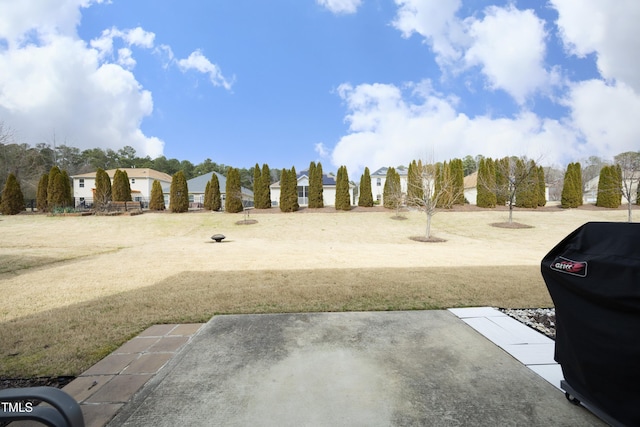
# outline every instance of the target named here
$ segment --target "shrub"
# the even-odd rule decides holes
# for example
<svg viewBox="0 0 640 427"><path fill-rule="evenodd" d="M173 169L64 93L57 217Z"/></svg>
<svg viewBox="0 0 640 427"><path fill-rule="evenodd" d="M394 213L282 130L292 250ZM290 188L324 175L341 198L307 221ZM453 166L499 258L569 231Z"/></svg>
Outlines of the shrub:
<svg viewBox="0 0 640 427"><path fill-rule="evenodd" d="M227 170L227 176L225 194L226 192L225 207L225 211L231 213L241 212L243 208L240 177L239 170L235 168L229 167Z"/></svg>
<svg viewBox="0 0 640 427"><path fill-rule="evenodd" d="M189 205L188 189L186 179L184 174L182 171L178 171L173 175L170 190L170 208L171 212L178 213L187 212Z"/></svg>
<svg viewBox="0 0 640 427"><path fill-rule="evenodd" d="M160 211L165 210L164 196L160 182L155 179L152 185L149 207L150 210Z"/></svg>
<svg viewBox="0 0 640 427"><path fill-rule="evenodd" d="M36 204L38 211L43 212L47 212L48 207L47 204L47 196L48 178L49 174L43 174L40 179L37 187Z"/></svg>
<svg viewBox="0 0 640 427"><path fill-rule="evenodd" d="M0 211L5 215L14 215L19 213L24 210L24 198L19 183L14 174L9 174L6 181L2 194L2 200L0 203Z"/></svg>

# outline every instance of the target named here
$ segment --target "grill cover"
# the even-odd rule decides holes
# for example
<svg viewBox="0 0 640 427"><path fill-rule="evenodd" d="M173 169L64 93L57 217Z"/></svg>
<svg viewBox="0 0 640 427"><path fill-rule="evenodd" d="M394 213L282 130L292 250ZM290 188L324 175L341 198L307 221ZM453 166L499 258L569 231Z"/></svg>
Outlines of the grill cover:
<svg viewBox="0 0 640 427"><path fill-rule="evenodd" d="M580 227L565 238L544 257L541 267L542 275L556 308L556 326L555 359L561 366L566 381L591 404L625 425L640 425L640 224L624 223L590 222Z"/></svg>

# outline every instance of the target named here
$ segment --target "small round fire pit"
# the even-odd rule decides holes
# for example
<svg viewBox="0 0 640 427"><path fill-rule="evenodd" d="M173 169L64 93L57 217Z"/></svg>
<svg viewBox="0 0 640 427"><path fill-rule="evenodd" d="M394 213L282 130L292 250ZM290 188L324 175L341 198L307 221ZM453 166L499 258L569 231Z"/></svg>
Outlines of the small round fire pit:
<svg viewBox="0 0 640 427"><path fill-rule="evenodd" d="M211 239L218 243L219 243L227 236L225 236L221 234L213 234L215 235L211 236Z"/></svg>

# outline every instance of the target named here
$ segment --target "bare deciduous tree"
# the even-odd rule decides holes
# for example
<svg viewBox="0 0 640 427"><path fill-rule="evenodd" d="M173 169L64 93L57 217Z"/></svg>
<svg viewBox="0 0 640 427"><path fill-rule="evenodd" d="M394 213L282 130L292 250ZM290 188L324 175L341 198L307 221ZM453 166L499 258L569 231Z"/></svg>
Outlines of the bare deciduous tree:
<svg viewBox="0 0 640 427"><path fill-rule="evenodd" d="M632 222L632 200L635 194L637 196L637 188L640 182L640 152L625 152L614 157L615 164L620 166L621 172L621 188L622 196L627 200L628 208L628 222Z"/></svg>
<svg viewBox="0 0 640 427"><path fill-rule="evenodd" d="M411 173L414 174L408 181L412 186L418 187L407 192L413 197L407 202L426 214L427 220L424 238L428 241L433 239L431 233L431 227L432 219L437 211L437 207L446 208L450 208L461 194L457 194L461 191L455 186L453 181L455 177L445 169L444 165L431 162L424 161L411 168Z"/></svg>

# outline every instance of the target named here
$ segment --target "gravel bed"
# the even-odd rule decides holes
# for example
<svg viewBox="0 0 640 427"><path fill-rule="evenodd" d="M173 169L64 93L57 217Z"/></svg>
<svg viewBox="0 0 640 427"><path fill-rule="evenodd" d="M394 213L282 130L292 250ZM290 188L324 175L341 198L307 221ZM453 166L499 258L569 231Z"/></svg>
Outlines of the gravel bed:
<svg viewBox="0 0 640 427"><path fill-rule="evenodd" d="M533 309L499 309L504 313L513 318L521 322L554 340L555 340L555 308L537 308Z"/></svg>

